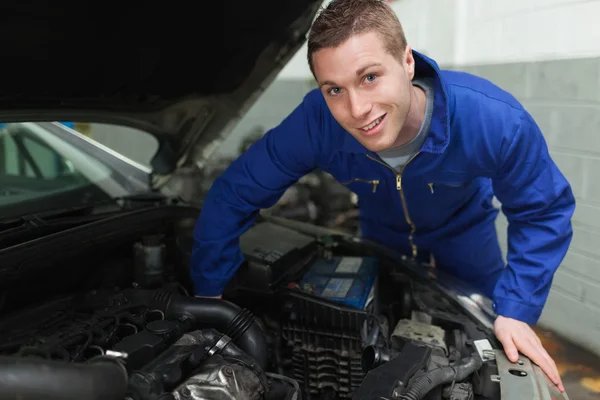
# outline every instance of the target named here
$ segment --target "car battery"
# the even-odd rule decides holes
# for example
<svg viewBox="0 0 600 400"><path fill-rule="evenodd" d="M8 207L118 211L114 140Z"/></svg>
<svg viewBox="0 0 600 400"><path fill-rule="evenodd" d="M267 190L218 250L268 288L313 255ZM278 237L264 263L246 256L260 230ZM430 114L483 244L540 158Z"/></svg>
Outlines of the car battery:
<svg viewBox="0 0 600 400"><path fill-rule="evenodd" d="M286 227L269 222L262 222L252 227L240 237L240 248L247 263L239 269L236 276L237 286L255 292L270 292L296 276L307 260L311 259L317 247L316 239Z"/></svg>
<svg viewBox="0 0 600 400"><path fill-rule="evenodd" d="M364 311L373 297L377 283L378 269L378 264L375 258L336 256L329 259L317 259L310 265L309 269L298 283L298 289L316 296Z"/></svg>

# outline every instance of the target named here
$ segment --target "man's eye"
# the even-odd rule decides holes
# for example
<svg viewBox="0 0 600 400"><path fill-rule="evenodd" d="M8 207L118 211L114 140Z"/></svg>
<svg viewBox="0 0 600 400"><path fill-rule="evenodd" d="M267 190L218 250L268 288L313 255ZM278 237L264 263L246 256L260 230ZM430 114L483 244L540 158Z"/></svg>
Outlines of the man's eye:
<svg viewBox="0 0 600 400"><path fill-rule="evenodd" d="M341 89L336 87L337 88L332 88L329 90L329 94L331 95L335 95L340 94L338 93L342 90Z"/></svg>
<svg viewBox="0 0 600 400"><path fill-rule="evenodd" d="M375 81L377 76L375 75L377 74L368 74L367 76L366 74L365 80L370 83Z"/></svg>

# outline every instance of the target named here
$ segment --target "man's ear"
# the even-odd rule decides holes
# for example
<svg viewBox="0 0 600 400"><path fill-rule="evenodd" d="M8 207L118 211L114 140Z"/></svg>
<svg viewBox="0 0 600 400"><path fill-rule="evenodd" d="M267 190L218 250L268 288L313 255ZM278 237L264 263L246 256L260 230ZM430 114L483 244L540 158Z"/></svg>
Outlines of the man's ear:
<svg viewBox="0 0 600 400"><path fill-rule="evenodd" d="M415 60L412 52L412 48L408 45L407 46L404 53L404 59L405 61L404 66L406 70L408 76L411 81L413 80L415 73Z"/></svg>

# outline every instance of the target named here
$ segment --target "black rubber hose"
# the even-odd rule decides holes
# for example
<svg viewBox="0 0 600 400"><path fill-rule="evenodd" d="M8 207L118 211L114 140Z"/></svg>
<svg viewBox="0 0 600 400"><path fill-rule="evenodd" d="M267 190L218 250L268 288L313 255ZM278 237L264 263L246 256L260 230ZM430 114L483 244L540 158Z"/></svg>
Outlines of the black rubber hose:
<svg viewBox="0 0 600 400"><path fill-rule="evenodd" d="M482 360L476 352L470 357L463 359L459 364L452 366L447 366L435 369L428 372L417 378L398 399L401 400L421 400L434 388L444 384L463 381L471 374L478 370L482 365Z"/></svg>
<svg viewBox="0 0 600 400"><path fill-rule="evenodd" d="M12 357L0 357L0 399L11 399L32 400L37 399L56 400L79 399L104 400L123 400L127 394L128 382L128 376L125 367L119 362L113 359L103 358L96 361L83 364L34 358Z"/></svg>
<svg viewBox="0 0 600 400"><path fill-rule="evenodd" d="M166 318L178 318L185 315L193 320L194 329L214 329L227 335L240 348L255 359L262 369L266 369L268 362L268 349L266 337L259 325L255 322L254 317L251 313L230 302L221 299L189 297L159 290L154 292L153 301L157 307L163 310ZM142 292L135 290L134 296Z"/></svg>
<svg viewBox="0 0 600 400"><path fill-rule="evenodd" d="M392 359L396 358L400 353L398 351L384 347L374 346L367 346L363 351L361 359L361 366L364 373L367 373L372 370L383 364L388 362Z"/></svg>

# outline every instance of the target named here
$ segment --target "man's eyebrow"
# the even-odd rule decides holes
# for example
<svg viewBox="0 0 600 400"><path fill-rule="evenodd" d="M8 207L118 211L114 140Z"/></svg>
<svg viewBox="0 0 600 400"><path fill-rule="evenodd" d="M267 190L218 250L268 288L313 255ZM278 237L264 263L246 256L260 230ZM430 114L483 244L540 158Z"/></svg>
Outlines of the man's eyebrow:
<svg viewBox="0 0 600 400"><path fill-rule="evenodd" d="M380 67L383 65L380 63L373 63L362 67L356 71L356 75L359 76L363 74L364 72L370 68L375 67ZM328 80L325 81L319 84L320 88L327 85L336 86L337 86L335 82Z"/></svg>
<svg viewBox="0 0 600 400"><path fill-rule="evenodd" d="M380 63L374 63L365 66L361 68L356 71L356 75L359 76L363 74L367 69L374 67L379 67L383 65Z"/></svg>
<svg viewBox="0 0 600 400"><path fill-rule="evenodd" d="M325 81L319 84L319 88L320 88L327 85L336 86L338 86L332 81L326 80L328 81Z"/></svg>

